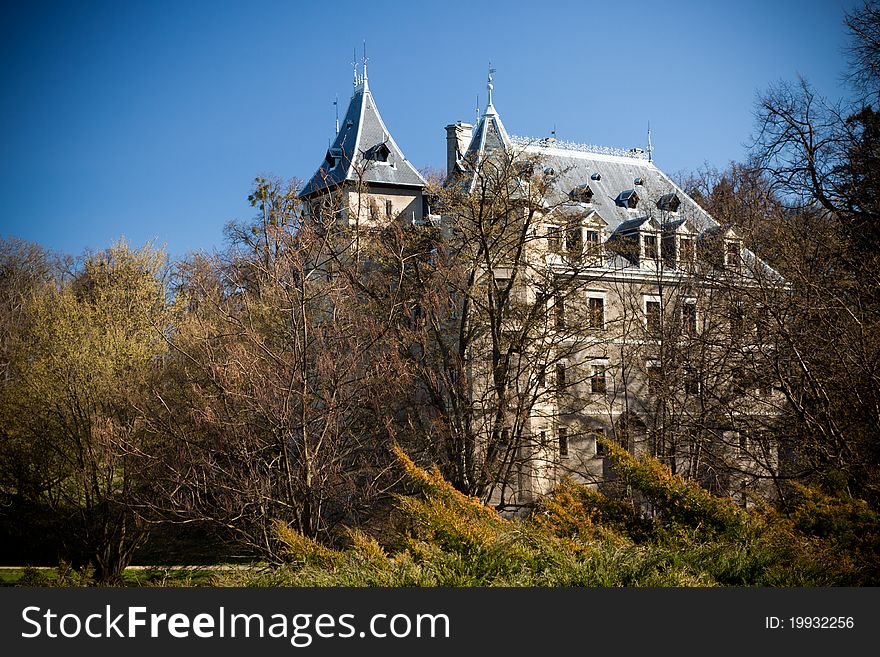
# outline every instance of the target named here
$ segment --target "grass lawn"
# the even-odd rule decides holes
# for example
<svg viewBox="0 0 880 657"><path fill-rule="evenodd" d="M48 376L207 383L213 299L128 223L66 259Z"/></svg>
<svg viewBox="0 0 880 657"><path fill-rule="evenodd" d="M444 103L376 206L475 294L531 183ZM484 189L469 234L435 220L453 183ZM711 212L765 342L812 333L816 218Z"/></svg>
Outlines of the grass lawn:
<svg viewBox="0 0 880 657"><path fill-rule="evenodd" d="M209 566L143 566L127 568L123 576L125 586L175 587L217 586L219 576L232 569L258 568L265 564L241 565L230 565L221 564ZM65 572L58 568L5 567L0 569L0 586L84 586L88 584L82 580L80 574L69 570Z"/></svg>

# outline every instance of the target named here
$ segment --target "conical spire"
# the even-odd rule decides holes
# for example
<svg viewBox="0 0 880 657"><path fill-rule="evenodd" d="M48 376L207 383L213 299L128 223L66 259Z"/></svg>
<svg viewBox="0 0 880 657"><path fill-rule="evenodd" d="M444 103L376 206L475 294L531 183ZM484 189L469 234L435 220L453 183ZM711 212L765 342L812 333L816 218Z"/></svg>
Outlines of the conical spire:
<svg viewBox="0 0 880 657"><path fill-rule="evenodd" d="M496 69L492 68L491 62L490 60L488 69L487 82L488 101L486 111L487 114L491 113L495 114L495 109L493 103L493 98L492 93L494 88L493 81L493 75L496 71Z"/></svg>
<svg viewBox="0 0 880 657"><path fill-rule="evenodd" d="M381 118L369 88L366 72L367 59L365 54L362 61L363 75L359 78L356 61L354 65L355 86L349 105L335 139L328 150L323 163L300 193L300 196L307 196L322 190L335 187L347 182L363 182L385 186L424 187L427 183L399 148Z"/></svg>
<svg viewBox="0 0 880 657"><path fill-rule="evenodd" d="M509 150L512 144L508 134L494 105L493 93L494 89L493 79L496 69L489 63L486 88L488 93L488 100L487 105L475 128L469 145L458 167L460 172L467 171L475 176L478 164L485 158L487 154L500 149ZM475 178L471 177L471 185Z"/></svg>

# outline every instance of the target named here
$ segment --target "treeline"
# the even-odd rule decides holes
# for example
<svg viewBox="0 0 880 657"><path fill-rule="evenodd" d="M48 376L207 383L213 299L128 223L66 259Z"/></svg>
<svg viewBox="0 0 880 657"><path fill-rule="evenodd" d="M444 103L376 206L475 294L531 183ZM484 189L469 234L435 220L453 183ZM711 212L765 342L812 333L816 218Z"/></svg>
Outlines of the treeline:
<svg viewBox="0 0 880 657"><path fill-rule="evenodd" d="M686 188L723 226L732 226L785 283L739 287L740 301L762 309L760 348L731 341L725 352L740 351L783 400L761 431L762 445L775 445L785 466L774 473L780 508L746 513L663 470L674 458L638 464L608 442L607 449L629 487L617 501L566 483L525 526L502 519L484 505L512 475L531 439L525 422L543 399L573 381L540 387L534 383L580 347L578 326L592 320L568 305L565 328L547 320L547 303L573 291L579 273L538 281L541 304L518 297L517 265L546 209L540 175L522 196L523 163L504 156L481 165L475 194L455 186L433 189L449 229L392 224L370 231L339 231L332 212L304 213L293 184L258 178L250 196L255 218L228 226L226 248L173 262L151 245L135 249L124 242L74 260L12 238L0 242L0 516L5 541L34 553L51 545L50 559L93 564L97 582L113 585L155 527L191 527L257 559L322 565L372 560L351 582L480 583L668 583L827 584L876 582L876 512L880 503L880 243L878 212L880 132L876 39L880 13L872 2L847 18L854 36L852 74L864 94L848 104L824 102L804 83L777 86L762 97L753 160L686 180ZM704 416L673 415L666 403L655 420L680 441L705 434ZM525 575L460 576L450 564L467 553L467 568L494 568L517 559L546 565ZM630 575L598 574L596 559L632 558ZM346 571L336 569L284 575L298 582L339 581ZM722 563L744 544L754 557L723 570ZM575 564L567 576L552 570L559 559ZM687 344L704 348L710 339L696 331ZM428 564L451 575L430 575L413 564ZM804 563L803 580L782 566ZM395 567L416 569L380 580ZM733 408L719 395L713 411ZM480 352L482 371L468 361Z"/></svg>

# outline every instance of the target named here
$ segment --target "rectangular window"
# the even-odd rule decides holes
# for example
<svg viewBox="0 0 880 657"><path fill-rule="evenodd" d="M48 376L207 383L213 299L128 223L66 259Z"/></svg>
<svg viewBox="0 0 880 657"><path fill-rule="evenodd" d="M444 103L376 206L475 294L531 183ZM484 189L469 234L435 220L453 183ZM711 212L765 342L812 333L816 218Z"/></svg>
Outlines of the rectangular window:
<svg viewBox="0 0 880 657"><path fill-rule="evenodd" d="M682 324L683 330L686 335L695 336L697 333L697 320L696 303L685 303L682 307Z"/></svg>
<svg viewBox="0 0 880 657"><path fill-rule="evenodd" d="M592 329L604 329L604 299L600 297L590 297L588 300L588 326Z"/></svg>
<svg viewBox="0 0 880 657"><path fill-rule="evenodd" d="M680 238L680 262L684 265L691 265L694 260L694 240L691 238Z"/></svg>
<svg viewBox="0 0 880 657"><path fill-rule="evenodd" d="M565 319L565 305L564 298L560 293L555 296L554 308L555 324L557 328L564 328L566 324Z"/></svg>
<svg viewBox="0 0 880 657"><path fill-rule="evenodd" d="M559 427L558 430L559 452L560 457L568 457L568 436L566 427Z"/></svg>
<svg viewBox="0 0 880 657"><path fill-rule="evenodd" d="M386 200L385 204L386 214L387 217L390 218L393 216L393 205L391 200Z"/></svg>
<svg viewBox="0 0 880 657"><path fill-rule="evenodd" d="M546 374L545 376L546 366L544 365L540 365L537 372L537 388L543 388L545 385Z"/></svg>
<svg viewBox="0 0 880 657"><path fill-rule="evenodd" d="M643 237L644 249L644 255L646 260L657 260L658 256L657 241L657 236L646 235Z"/></svg>
<svg viewBox="0 0 880 657"><path fill-rule="evenodd" d="M597 266L601 265L601 251L599 239L599 232L594 230L588 230L585 232L586 250L587 253L590 257L591 266Z"/></svg>
<svg viewBox="0 0 880 657"><path fill-rule="evenodd" d="M580 255L582 251L582 229L578 221L573 221L568 224L566 232L566 250L571 254L576 255Z"/></svg>
<svg viewBox="0 0 880 657"><path fill-rule="evenodd" d="M661 305L659 301L646 301L646 325L648 333L653 336L658 336L661 331Z"/></svg>
<svg viewBox="0 0 880 657"><path fill-rule="evenodd" d="M741 258L740 251L740 245L736 242L727 242L725 249L725 264L730 267L735 268L739 267Z"/></svg>
<svg viewBox="0 0 880 657"><path fill-rule="evenodd" d="M741 341L743 337L744 327L744 314L742 309L737 303L731 303L729 310L729 319L730 335L731 339L737 342Z"/></svg>
<svg viewBox="0 0 880 657"><path fill-rule="evenodd" d="M649 395L656 396L660 395L662 393L663 379L662 370L659 365L649 365L647 369L648 391Z"/></svg>
<svg viewBox="0 0 880 657"><path fill-rule="evenodd" d="M605 365L592 365L591 381L591 393L606 393L606 369Z"/></svg>
<svg viewBox="0 0 880 657"><path fill-rule="evenodd" d="M556 385L557 389L561 389L565 387L566 382L566 378L565 365L560 363L556 365L555 371L556 373Z"/></svg>
<svg viewBox="0 0 880 657"><path fill-rule="evenodd" d="M599 440L599 438L606 438L606 433L604 428L599 428L593 430L597 437L595 453L597 457L602 457L606 456L607 451L603 444Z"/></svg>
<svg viewBox="0 0 880 657"><path fill-rule="evenodd" d="M547 231L547 236L548 250L552 253L559 253L561 249L561 228L557 226L548 226Z"/></svg>

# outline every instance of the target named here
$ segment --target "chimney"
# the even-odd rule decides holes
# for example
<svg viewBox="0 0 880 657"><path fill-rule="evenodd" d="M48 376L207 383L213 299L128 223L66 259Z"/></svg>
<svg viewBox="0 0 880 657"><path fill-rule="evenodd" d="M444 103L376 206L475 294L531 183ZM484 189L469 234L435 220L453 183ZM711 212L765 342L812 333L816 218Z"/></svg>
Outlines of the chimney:
<svg viewBox="0 0 880 657"><path fill-rule="evenodd" d="M459 121L454 124L447 125L445 129L447 134L447 176L451 176L455 173L457 161L463 156L472 138L473 125L465 123Z"/></svg>

